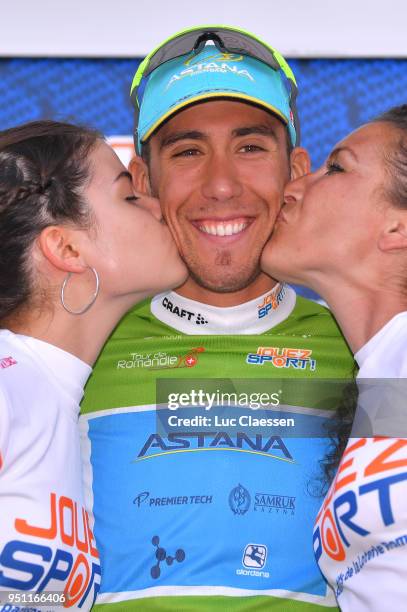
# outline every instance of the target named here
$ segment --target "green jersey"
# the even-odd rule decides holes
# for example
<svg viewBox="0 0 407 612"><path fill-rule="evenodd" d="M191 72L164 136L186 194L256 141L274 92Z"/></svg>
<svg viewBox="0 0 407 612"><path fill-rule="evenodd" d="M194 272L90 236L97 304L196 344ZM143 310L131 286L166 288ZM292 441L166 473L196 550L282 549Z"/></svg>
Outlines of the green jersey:
<svg viewBox="0 0 407 612"><path fill-rule="evenodd" d="M352 377L353 358L330 312L318 304L296 296L292 288L282 285L254 301L230 308L210 307L169 291L139 305L125 316L103 349L86 389L80 422L88 501L95 519L94 531L101 557L102 579L97 605L119 610L209 611L313 610L321 606L335 606L335 602L315 562L312 541L313 524L322 499L310 492L328 443L321 432L327 417L336 406L336 399L315 397L312 381ZM266 410L259 409L256 385L269 392L269 406ZM285 435L287 421L295 421L297 427L311 435ZM229 380L232 404L223 405L222 385ZM204 396L213 403L196 406ZM271 415L279 418L277 429Z"/></svg>

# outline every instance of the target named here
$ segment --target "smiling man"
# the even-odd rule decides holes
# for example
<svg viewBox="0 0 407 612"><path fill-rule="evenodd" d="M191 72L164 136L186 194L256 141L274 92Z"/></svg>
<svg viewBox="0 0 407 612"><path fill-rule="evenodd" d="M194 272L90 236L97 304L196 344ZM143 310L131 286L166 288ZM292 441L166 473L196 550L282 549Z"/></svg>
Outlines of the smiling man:
<svg viewBox="0 0 407 612"><path fill-rule="evenodd" d="M289 177L290 167L286 129L281 121L267 111L249 104L230 100L218 100L191 106L172 118L151 138L149 146L150 163L147 168L136 169L137 161L133 165L136 183L142 187L140 178L148 175L152 192L160 198L166 219L192 275L178 293L192 299L219 306L240 304L263 294L276 283L259 271L259 260L262 249L271 232L280 207L282 190ZM292 152L291 171L300 175L307 166L306 154L299 148Z"/></svg>
<svg viewBox="0 0 407 612"><path fill-rule="evenodd" d="M297 296L292 288L282 285L260 271L259 259L280 210L285 183L309 171L308 155L300 147L295 105L296 83L290 68L276 51L252 35L231 27L203 27L184 32L168 40L145 59L135 77L131 95L136 109L136 156L131 165L135 188L159 196L164 216L191 274L187 282L175 291L161 294L126 315L102 352L84 398L82 425L86 481L95 520L95 534L101 554L102 582L98 602L114 609L183 611L207 610L310 610L335 604L315 564L311 542L313 524L320 500L306 492L326 448L320 439L289 438L271 427L248 428L249 418L261 416L247 398L258 397L261 390L269 391L270 407L286 403L275 416L296 417L304 432L320 428L331 407L309 393L295 395L296 381L350 376L354 361L328 310ZM226 390L243 391L224 418L213 408L184 409L209 392L212 404L226 385L220 379L234 379ZM167 392L178 399L177 419L167 419L162 404Z"/></svg>

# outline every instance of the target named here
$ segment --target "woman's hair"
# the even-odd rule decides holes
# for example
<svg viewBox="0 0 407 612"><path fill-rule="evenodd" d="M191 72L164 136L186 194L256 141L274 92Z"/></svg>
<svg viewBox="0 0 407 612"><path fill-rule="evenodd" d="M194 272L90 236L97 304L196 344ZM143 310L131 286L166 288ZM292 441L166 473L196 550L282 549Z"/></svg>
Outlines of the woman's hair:
<svg viewBox="0 0 407 612"><path fill-rule="evenodd" d="M83 197L83 189L90 177L89 153L102 137L99 133L92 129L51 121L36 121L0 132L0 322L14 314L23 306L27 305L34 292L34 276L30 257L34 241L45 227L53 224L72 223L80 227L91 227L92 215Z"/></svg>
<svg viewBox="0 0 407 612"><path fill-rule="evenodd" d="M388 189L390 200L395 206L402 208L407 208L407 104L394 107L374 118L370 123L385 122L390 124L399 131L399 138L395 140L395 147L384 156L391 179L390 185Z"/></svg>
<svg viewBox="0 0 407 612"><path fill-rule="evenodd" d="M325 496L335 475L344 451L347 445L351 431L357 404L358 396L358 388L354 379L344 387L341 399L334 415L326 422L325 429L329 442L325 457L319 461L322 472L316 490L318 495ZM355 365L354 372L355 377L357 372Z"/></svg>

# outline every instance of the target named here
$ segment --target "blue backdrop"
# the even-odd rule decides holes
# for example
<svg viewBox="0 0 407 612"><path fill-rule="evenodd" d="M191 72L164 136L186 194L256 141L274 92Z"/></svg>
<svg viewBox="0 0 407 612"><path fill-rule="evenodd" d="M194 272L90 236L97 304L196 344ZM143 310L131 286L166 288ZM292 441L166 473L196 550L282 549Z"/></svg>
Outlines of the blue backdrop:
<svg viewBox="0 0 407 612"><path fill-rule="evenodd" d="M131 80L140 60L115 59L4 59L0 61L0 130L25 121L46 117L76 121L95 126L107 135L132 134L132 114L128 96ZM376 114L394 105L407 102L407 60L290 60L300 87L298 103L302 127L302 144L310 150L315 166L322 163L331 146L347 133Z"/></svg>
<svg viewBox="0 0 407 612"><path fill-rule="evenodd" d="M0 130L27 121L42 118L65 120L92 125L108 136L131 134L133 121L129 97L130 83L141 59L2 59L0 63ZM407 60L339 60L289 60L298 80L300 93L298 101L302 132L302 144L310 151L314 168L322 164L331 147L346 134L377 114L395 105L407 103ZM310 297L318 297L307 289L300 289L301 293Z"/></svg>

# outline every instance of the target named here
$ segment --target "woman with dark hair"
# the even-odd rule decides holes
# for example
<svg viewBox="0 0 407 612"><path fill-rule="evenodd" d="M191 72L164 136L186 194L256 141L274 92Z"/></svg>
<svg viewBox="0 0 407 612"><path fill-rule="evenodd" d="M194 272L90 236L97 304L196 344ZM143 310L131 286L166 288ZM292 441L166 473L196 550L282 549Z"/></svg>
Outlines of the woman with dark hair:
<svg viewBox="0 0 407 612"><path fill-rule="evenodd" d="M91 607L100 584L100 567L89 517L84 506L77 420L84 385L92 370L91 366L113 327L132 305L150 295L179 285L185 280L186 271L162 217L157 201L134 193L130 176L113 151L96 131L61 123L41 121L0 132L0 585L0 603L35 609L40 603L48 609L60 609L61 605L87 610Z"/></svg>
<svg viewBox="0 0 407 612"><path fill-rule="evenodd" d="M287 185L282 209L272 238L265 248L262 257L262 268L275 278L306 285L319 293L331 308L354 354L360 369L357 379L359 394L353 429L339 466L316 521L314 536L314 550L321 569L334 591L341 609L353 612L405 611L407 603L407 432L405 380L407 376L407 105L392 109L354 132L337 145L322 168Z"/></svg>

